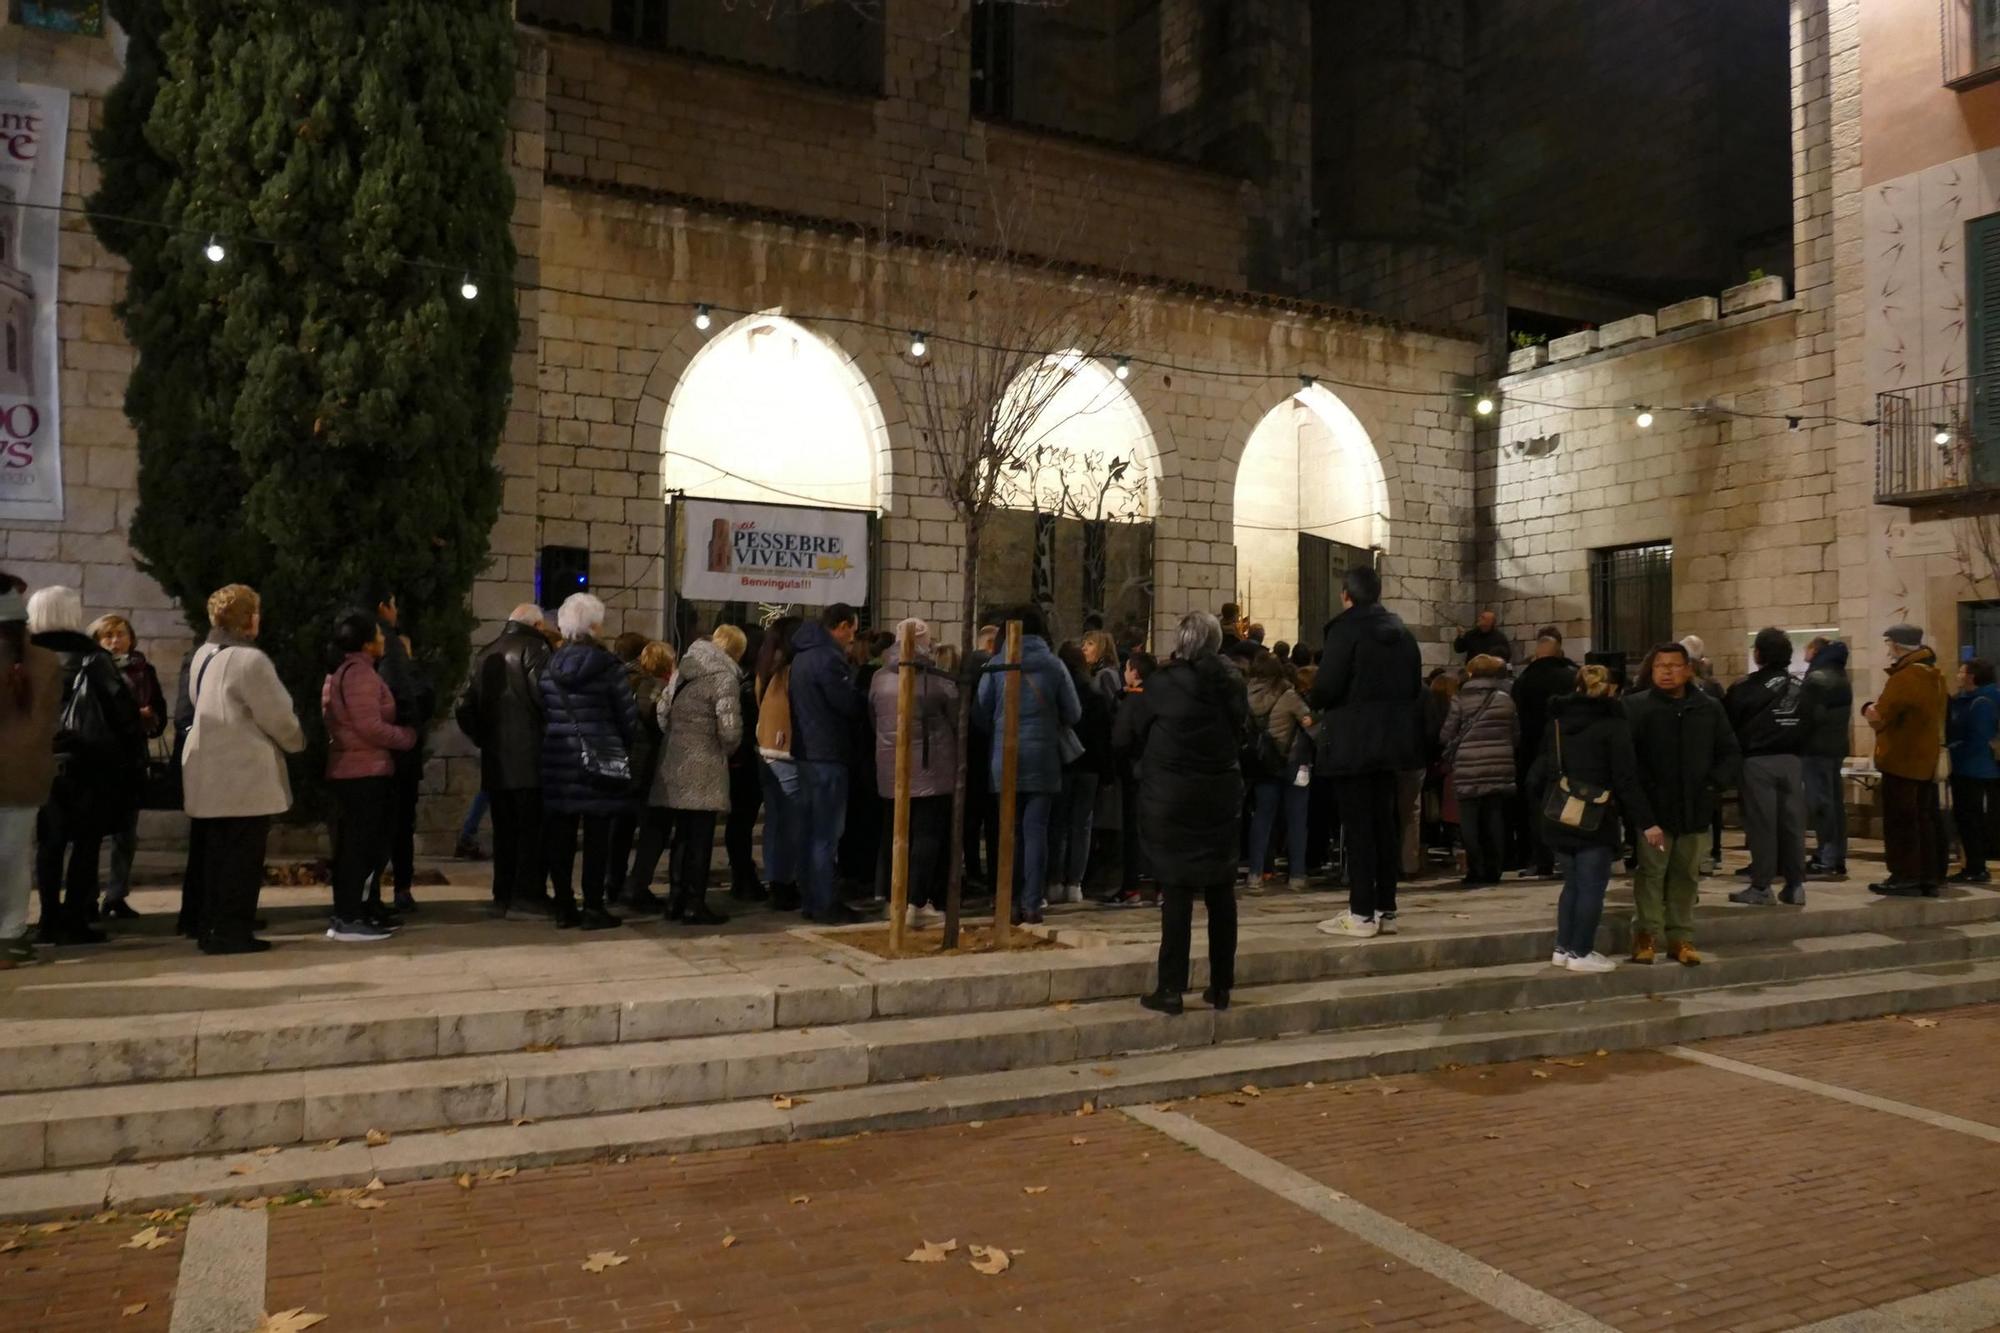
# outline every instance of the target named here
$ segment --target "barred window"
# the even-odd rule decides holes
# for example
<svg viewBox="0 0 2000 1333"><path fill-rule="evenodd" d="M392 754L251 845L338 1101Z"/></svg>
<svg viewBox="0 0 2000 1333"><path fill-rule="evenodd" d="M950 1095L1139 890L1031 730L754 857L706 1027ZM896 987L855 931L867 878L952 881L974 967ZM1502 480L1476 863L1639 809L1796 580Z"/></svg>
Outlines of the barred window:
<svg viewBox="0 0 2000 1333"><path fill-rule="evenodd" d="M1622 652L1635 662L1654 646L1673 637L1672 574L1673 548L1671 542L1660 542L1593 550L1590 555L1590 579L1594 649L1606 652Z"/></svg>

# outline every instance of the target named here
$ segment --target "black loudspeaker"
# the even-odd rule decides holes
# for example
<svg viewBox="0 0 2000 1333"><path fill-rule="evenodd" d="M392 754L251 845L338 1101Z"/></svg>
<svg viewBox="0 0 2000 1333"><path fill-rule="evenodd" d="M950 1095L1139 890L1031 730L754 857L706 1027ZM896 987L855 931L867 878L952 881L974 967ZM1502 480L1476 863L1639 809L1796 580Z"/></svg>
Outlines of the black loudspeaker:
<svg viewBox="0 0 2000 1333"><path fill-rule="evenodd" d="M540 550L537 573L537 601L546 611L555 611L571 594L589 591L589 551L584 548L561 546L547 546Z"/></svg>

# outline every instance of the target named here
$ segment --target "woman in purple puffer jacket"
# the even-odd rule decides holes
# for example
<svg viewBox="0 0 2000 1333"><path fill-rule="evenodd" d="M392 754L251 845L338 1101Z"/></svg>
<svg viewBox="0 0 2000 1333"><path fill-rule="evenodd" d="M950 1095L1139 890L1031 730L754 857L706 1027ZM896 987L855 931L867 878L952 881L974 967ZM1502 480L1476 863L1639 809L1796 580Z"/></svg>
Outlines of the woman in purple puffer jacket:
<svg viewBox="0 0 2000 1333"><path fill-rule="evenodd" d="M382 909L363 906L364 881L388 859L394 754L413 749L418 739L413 728L397 725L394 697L375 669L387 646L378 619L372 611L354 610L343 617L335 631L332 648L337 663L323 684L321 703L329 741L326 776L337 808L333 831L333 917L326 938L347 943L388 939L391 924Z"/></svg>

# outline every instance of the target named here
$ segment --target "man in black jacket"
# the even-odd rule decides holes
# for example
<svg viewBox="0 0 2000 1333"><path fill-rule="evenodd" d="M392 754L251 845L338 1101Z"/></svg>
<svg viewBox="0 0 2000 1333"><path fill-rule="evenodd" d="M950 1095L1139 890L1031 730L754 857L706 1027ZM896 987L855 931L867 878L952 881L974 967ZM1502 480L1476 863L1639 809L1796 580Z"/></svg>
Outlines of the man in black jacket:
<svg viewBox="0 0 2000 1333"><path fill-rule="evenodd" d="M1319 723L1317 770L1334 783L1345 847L1350 897L1349 911L1320 924L1322 932L1367 937L1394 928L1401 820L1397 799L1397 773L1424 767L1421 655L1416 642L1399 618L1380 605L1380 578L1374 569L1359 565L1346 573L1342 595L1343 610L1326 627L1325 649L1309 700Z"/></svg>
<svg viewBox="0 0 2000 1333"><path fill-rule="evenodd" d="M1809 666L1804 685L1818 697L1819 717L1807 739L1802 761L1809 824L1816 834L1817 847L1805 866L1808 879L1845 880L1846 820L1841 768L1851 749L1853 694L1847 671L1849 645L1821 637L1813 639L1805 651Z"/></svg>
<svg viewBox="0 0 2000 1333"><path fill-rule="evenodd" d="M541 630L545 615L534 602L515 607L498 637L481 652L456 718L462 731L480 749L482 785L491 802L494 836L492 915L505 915L510 909L548 917L554 906L544 891L540 759L545 721L539 679L552 651Z"/></svg>
<svg viewBox="0 0 2000 1333"><path fill-rule="evenodd" d="M1454 648L1468 663L1474 656L1489 655L1498 657L1504 662L1511 661L1512 643L1497 625L1497 613L1489 608L1476 613L1475 627L1458 635L1454 641Z"/></svg>
<svg viewBox="0 0 2000 1333"><path fill-rule="evenodd" d="M1578 666L1565 655L1561 629L1548 624L1539 630L1533 656L1513 683L1512 695L1521 725L1516 761L1519 793L1528 793L1527 776L1538 756L1554 698L1573 692ZM1554 874L1554 853L1541 835L1541 821L1537 812L1530 807L1517 822L1525 837L1528 865L1522 872L1522 878L1551 878Z"/></svg>
<svg viewBox="0 0 2000 1333"><path fill-rule="evenodd" d="M1771 880L1774 872L1783 875L1783 888L1777 900L1792 906L1803 906L1805 799L1800 755L1819 718L1815 693L1790 674L1792 644L1785 631L1769 626L1759 631L1752 645L1757 670L1728 689L1723 702L1744 756L1740 789L1743 820L1752 855L1750 885L1729 895L1732 901L1750 905L1772 905Z"/></svg>
<svg viewBox="0 0 2000 1333"><path fill-rule="evenodd" d="M1632 961L1651 964L1663 935L1670 957L1686 966L1700 963L1692 943L1693 914L1717 793L1735 782L1741 761L1739 746L1722 706L1691 684L1692 660L1683 645L1668 642L1655 650L1650 688L1628 696L1624 706L1631 725L1640 781L1657 822L1667 837L1661 850L1639 838L1633 887L1635 908Z"/></svg>

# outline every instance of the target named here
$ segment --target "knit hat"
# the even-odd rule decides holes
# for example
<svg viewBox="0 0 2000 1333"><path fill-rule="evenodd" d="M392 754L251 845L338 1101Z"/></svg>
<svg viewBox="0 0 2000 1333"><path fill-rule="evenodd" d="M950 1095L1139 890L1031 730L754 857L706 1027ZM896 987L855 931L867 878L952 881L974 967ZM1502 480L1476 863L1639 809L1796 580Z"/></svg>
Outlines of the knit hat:
<svg viewBox="0 0 2000 1333"><path fill-rule="evenodd" d="M1921 647L1923 640L1923 628L1907 623L1892 626L1884 632L1884 636L1890 643L1900 647L1911 648Z"/></svg>
<svg viewBox="0 0 2000 1333"><path fill-rule="evenodd" d="M1705 642L1700 636L1691 634L1684 637L1679 641L1681 645L1687 652L1690 658L1697 660L1705 656Z"/></svg>

